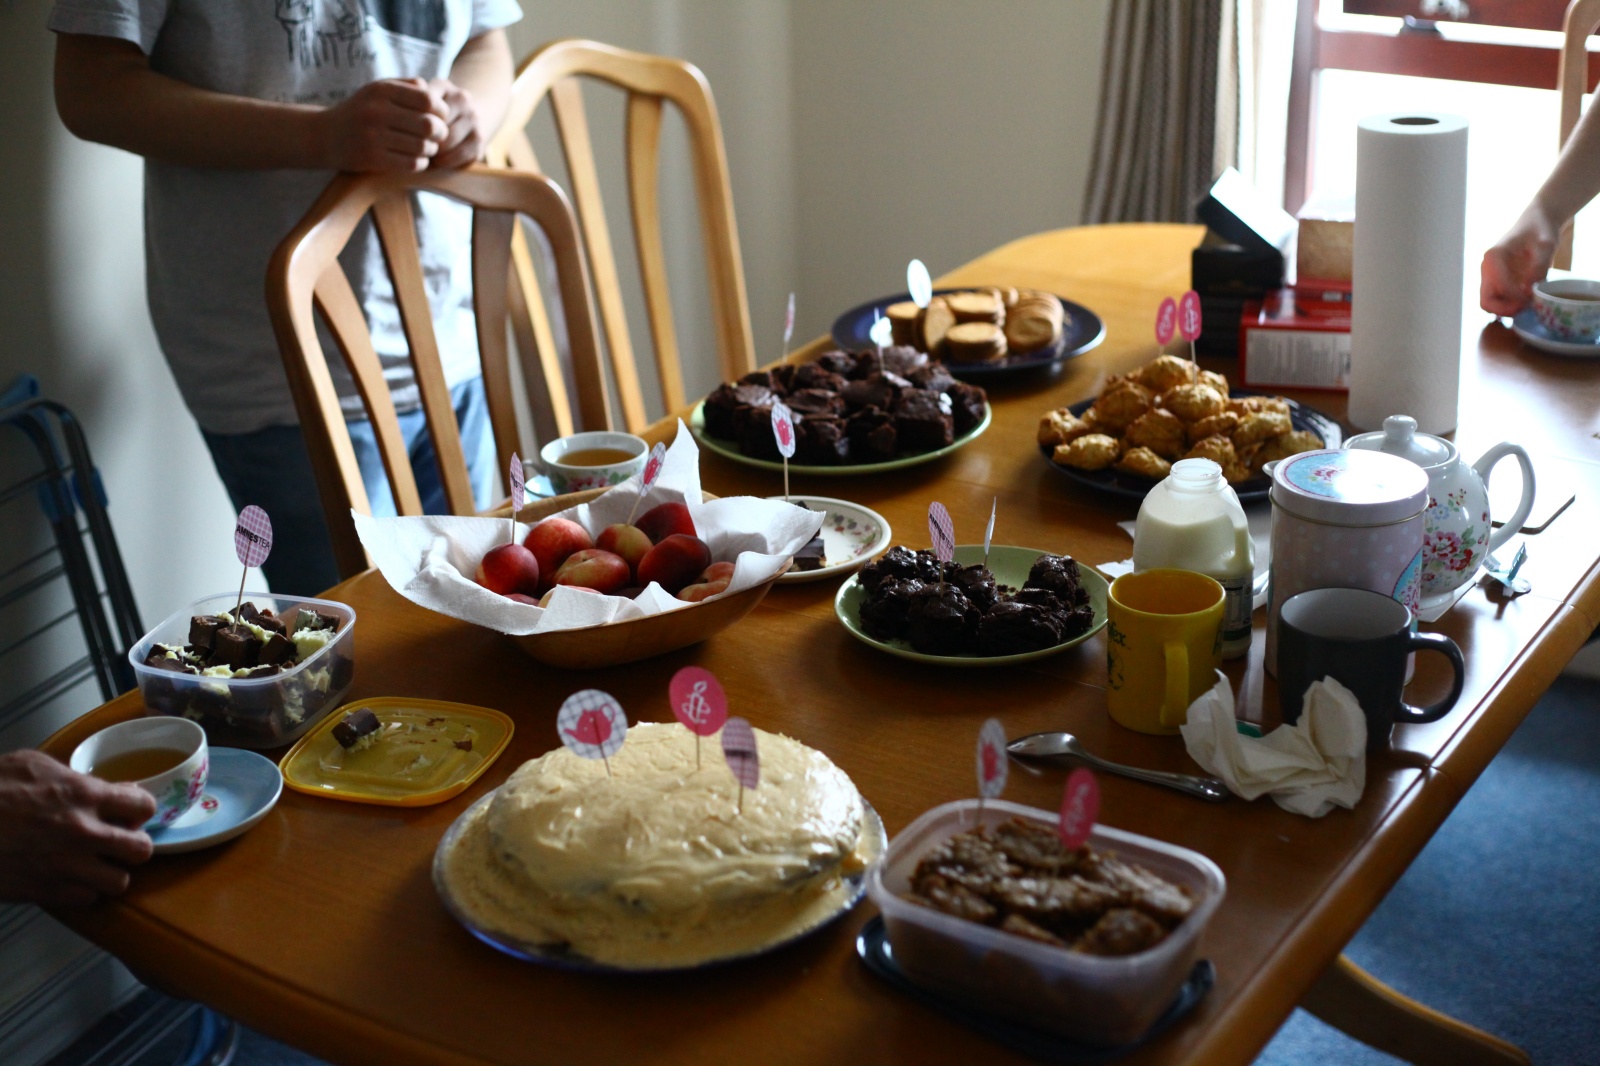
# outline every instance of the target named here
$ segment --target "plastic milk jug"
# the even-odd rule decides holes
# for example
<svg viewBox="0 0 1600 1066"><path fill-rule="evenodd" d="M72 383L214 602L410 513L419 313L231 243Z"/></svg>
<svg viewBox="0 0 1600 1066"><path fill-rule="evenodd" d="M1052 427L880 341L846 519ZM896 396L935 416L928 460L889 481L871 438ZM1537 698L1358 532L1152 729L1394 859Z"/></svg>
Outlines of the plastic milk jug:
<svg viewBox="0 0 1600 1066"><path fill-rule="evenodd" d="M1220 582L1225 593L1221 654L1228 659L1243 655L1250 646L1254 566L1254 548L1245 514L1233 488L1223 478L1221 467L1211 459L1195 458L1174 462L1170 474L1145 497L1137 518L1134 537L1133 560L1135 572L1153 568L1175 568L1202 573Z"/></svg>

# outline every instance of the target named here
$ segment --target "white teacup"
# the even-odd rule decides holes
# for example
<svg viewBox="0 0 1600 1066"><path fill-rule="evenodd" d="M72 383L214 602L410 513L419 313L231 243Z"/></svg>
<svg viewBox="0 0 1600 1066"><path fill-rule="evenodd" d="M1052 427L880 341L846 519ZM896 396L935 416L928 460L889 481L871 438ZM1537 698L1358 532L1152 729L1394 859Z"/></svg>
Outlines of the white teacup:
<svg viewBox="0 0 1600 1066"><path fill-rule="evenodd" d="M1533 285L1533 304L1537 320L1553 338L1567 342L1593 342L1600 334L1600 281L1567 278L1542 280Z"/></svg>
<svg viewBox="0 0 1600 1066"><path fill-rule="evenodd" d="M181 717L146 717L111 725L81 742L71 755L69 766L75 771L122 783L133 783L151 794L157 801L157 812L144 826L150 830L173 824L201 798L208 779L209 753L204 730L195 722Z"/></svg>
<svg viewBox="0 0 1600 1066"><path fill-rule="evenodd" d="M650 447L642 438L627 433L608 431L590 431L563 437L544 445L540 452L540 464L557 494L609 487L625 482L644 466Z"/></svg>

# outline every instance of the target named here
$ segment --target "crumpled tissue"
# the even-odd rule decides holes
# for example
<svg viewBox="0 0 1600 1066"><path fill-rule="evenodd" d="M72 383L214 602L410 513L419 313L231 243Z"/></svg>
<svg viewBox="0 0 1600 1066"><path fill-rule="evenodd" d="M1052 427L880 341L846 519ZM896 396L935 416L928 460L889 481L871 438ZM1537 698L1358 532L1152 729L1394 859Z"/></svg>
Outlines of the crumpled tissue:
<svg viewBox="0 0 1600 1066"><path fill-rule="evenodd" d="M596 594L588 590L558 585L546 609L521 603L489 591L472 579L479 560L491 547L508 541L512 525L509 519L470 516L374 517L351 512L362 543L377 568L396 592L422 607L515 636L600 625L691 607L652 582L636 599ZM759 584L774 576L787 560L820 531L825 515L783 502L753 497L730 497L703 502L698 469L699 450L682 421L660 472L637 509L638 515L663 502L685 501L700 537L706 542L716 560L735 560L735 571L725 596ZM642 472L591 501L556 513L595 533L609 525L628 521L638 496ZM530 526L517 522L516 538L524 539Z"/></svg>
<svg viewBox="0 0 1600 1066"><path fill-rule="evenodd" d="M1313 683L1305 694L1301 715L1294 725L1283 725L1261 738L1245 736L1237 732L1234 698L1227 677L1218 671L1218 683L1189 706L1186 724L1180 727L1189 753L1206 771L1223 780L1232 792L1250 801L1265 793L1284 809L1310 817L1321 817L1336 806L1352 808L1364 792L1367 730L1365 717L1353 693L1331 677Z"/></svg>

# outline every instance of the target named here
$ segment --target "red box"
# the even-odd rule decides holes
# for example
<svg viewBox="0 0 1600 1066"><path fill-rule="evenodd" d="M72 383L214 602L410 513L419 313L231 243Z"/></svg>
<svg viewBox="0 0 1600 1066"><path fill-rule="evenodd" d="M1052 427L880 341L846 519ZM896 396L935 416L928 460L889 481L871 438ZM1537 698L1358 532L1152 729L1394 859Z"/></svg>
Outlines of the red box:
<svg viewBox="0 0 1600 1066"><path fill-rule="evenodd" d="M1320 288L1299 293L1294 286L1269 294L1264 300L1246 302L1241 317L1239 360L1241 385L1250 388L1289 388L1347 392L1350 366L1350 330L1349 303L1337 298L1329 299L1330 291ZM1307 306L1315 309L1313 314L1304 313Z"/></svg>

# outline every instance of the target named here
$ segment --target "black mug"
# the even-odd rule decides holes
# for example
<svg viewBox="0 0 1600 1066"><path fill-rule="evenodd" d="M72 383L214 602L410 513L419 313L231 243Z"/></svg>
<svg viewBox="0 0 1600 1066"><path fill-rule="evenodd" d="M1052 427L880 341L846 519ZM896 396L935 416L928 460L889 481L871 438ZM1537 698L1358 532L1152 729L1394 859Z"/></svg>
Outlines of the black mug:
<svg viewBox="0 0 1600 1066"><path fill-rule="evenodd" d="M1282 720L1293 725L1301 714L1304 694L1313 683L1330 676L1354 694L1368 722L1367 750L1376 751L1386 748L1395 722L1426 723L1437 721L1452 709L1463 689L1465 664L1459 646L1443 635L1412 632L1412 611L1392 597L1366 589L1326 588L1302 592L1285 601L1280 615L1278 638L1278 680ZM1409 654L1418 650L1438 651L1450 659L1455 675L1448 695L1435 703L1420 708L1403 702Z"/></svg>

